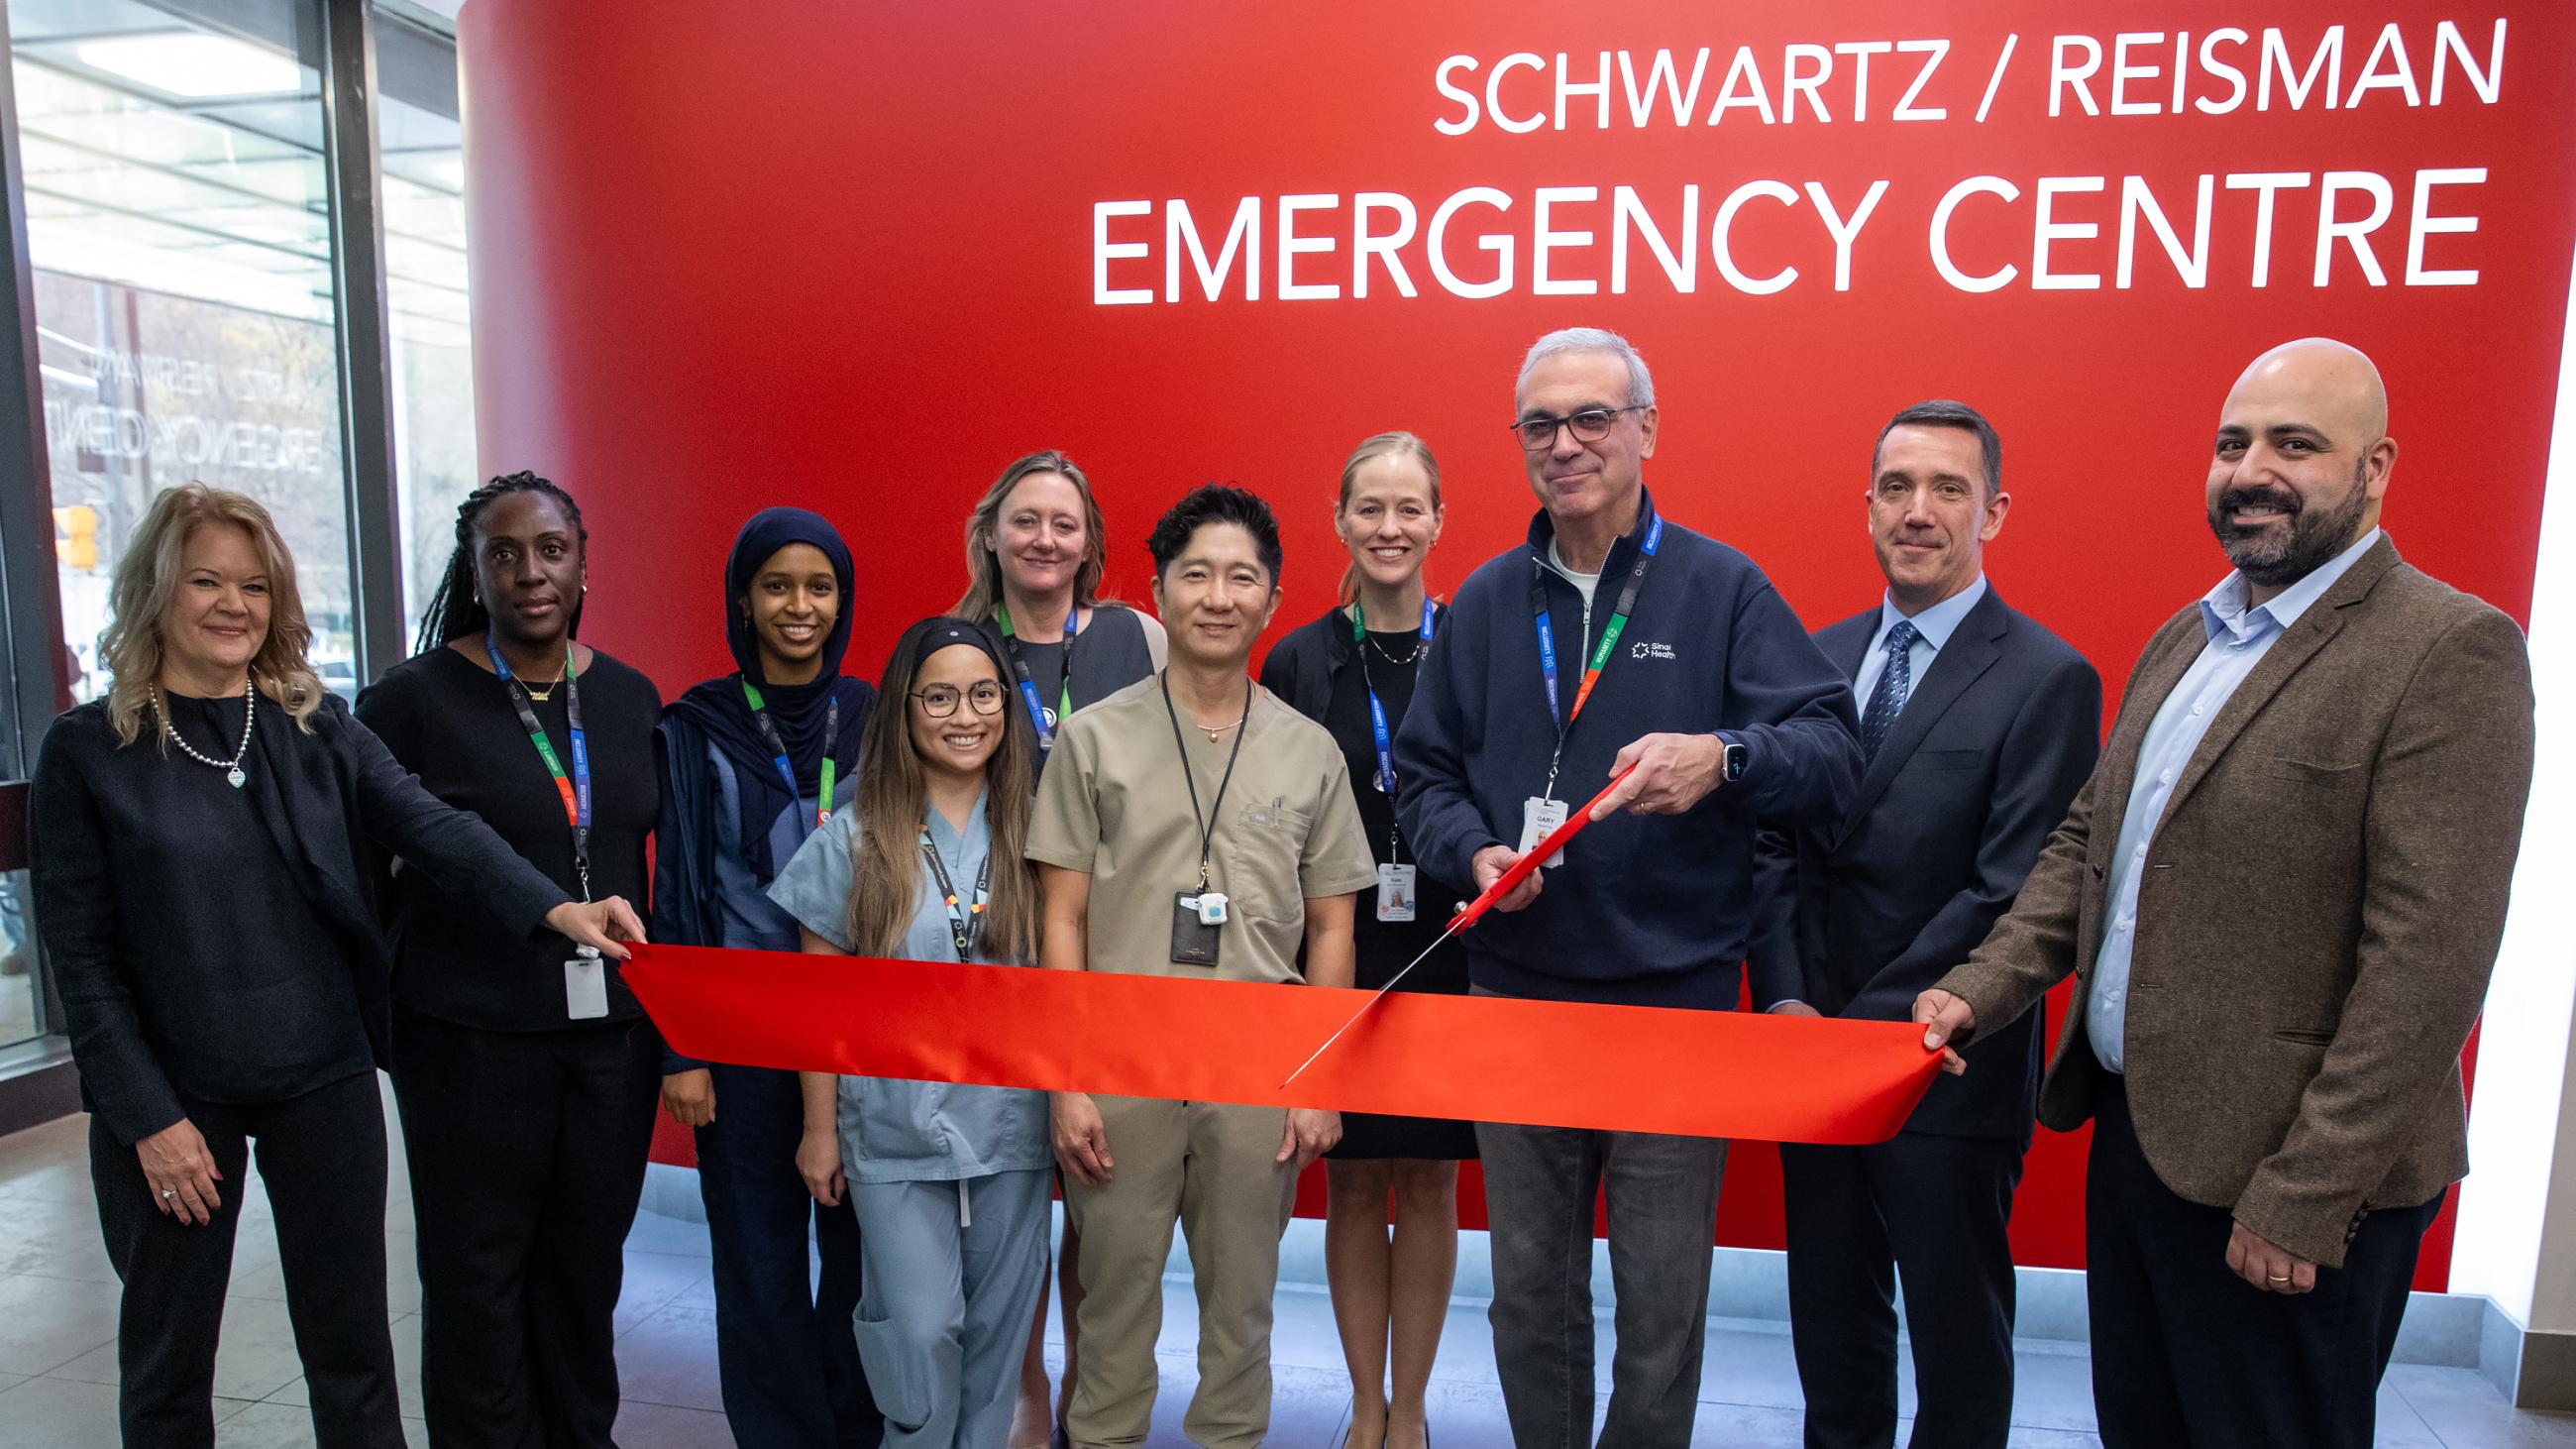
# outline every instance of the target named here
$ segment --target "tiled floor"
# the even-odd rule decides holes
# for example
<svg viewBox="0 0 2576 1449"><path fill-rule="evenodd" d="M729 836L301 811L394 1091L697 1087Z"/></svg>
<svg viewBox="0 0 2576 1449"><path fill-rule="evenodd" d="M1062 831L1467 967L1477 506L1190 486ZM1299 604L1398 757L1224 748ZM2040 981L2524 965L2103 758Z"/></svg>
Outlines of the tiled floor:
<svg viewBox="0 0 2576 1449"><path fill-rule="evenodd" d="M115 1284L101 1251L87 1173L85 1123L70 1119L0 1139L0 1449L87 1449L115 1444ZM616 1432L623 1449L717 1449L732 1443L721 1415L713 1352L713 1304L703 1228L646 1214L628 1240L626 1290L617 1315L625 1403ZM245 1215L218 1365L218 1443L228 1449L312 1444L306 1401L281 1298L270 1220L255 1179L246 1186ZM2380 1445L2431 1449L2576 1449L2576 1419L2513 1412L2483 1379L2467 1370L2399 1365L2383 1388ZM1711 1324L1695 1442L1713 1446L1798 1446L1800 1397L1786 1337L1777 1325L1718 1319ZM1337 1445L1349 1399L1328 1304L1320 1292L1282 1290L1274 1339L1274 1445ZM1481 1304L1461 1303L1451 1313L1431 1406L1437 1442L1466 1449L1508 1445ZM2098 1445L2081 1347L2033 1342L2020 1354L2013 1445L2039 1449ZM410 1200L397 1151L389 1224L390 1294L405 1413L419 1413ZM1167 1284L1162 1393L1152 1443L1180 1445L1179 1421L1193 1377L1195 1309L1186 1284ZM415 1446L428 1442L416 1417L408 1425ZM1599 1360L1606 1391L1607 1330Z"/></svg>

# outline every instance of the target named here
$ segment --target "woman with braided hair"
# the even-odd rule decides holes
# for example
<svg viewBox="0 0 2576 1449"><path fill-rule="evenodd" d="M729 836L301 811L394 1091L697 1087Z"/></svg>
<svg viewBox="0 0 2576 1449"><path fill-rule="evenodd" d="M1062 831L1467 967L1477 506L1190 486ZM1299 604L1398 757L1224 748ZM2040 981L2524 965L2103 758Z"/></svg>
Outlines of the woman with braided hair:
<svg viewBox="0 0 2576 1449"><path fill-rule="evenodd" d="M623 1243L639 1201L660 1081L661 1042L616 967L550 932L515 932L479 901L405 868L396 875L393 1065L417 1217L425 1410L431 1441L442 1449L608 1449L619 1400L612 1319L622 1283ZM573 497L550 481L524 471L490 480L458 508L455 550L414 654L362 695L357 713L433 795L482 817L523 858L575 897L647 898L646 842L660 811L652 738L663 704L646 676L575 640L587 585L587 535Z"/></svg>

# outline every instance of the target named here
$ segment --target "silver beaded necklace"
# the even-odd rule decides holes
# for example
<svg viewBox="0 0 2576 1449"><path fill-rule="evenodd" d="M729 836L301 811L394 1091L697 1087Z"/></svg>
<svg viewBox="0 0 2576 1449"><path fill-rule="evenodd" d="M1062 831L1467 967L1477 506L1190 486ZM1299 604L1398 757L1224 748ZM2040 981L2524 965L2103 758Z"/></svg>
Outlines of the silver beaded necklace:
<svg viewBox="0 0 2576 1449"><path fill-rule="evenodd" d="M245 723L239 745L232 760L215 760L197 751L177 734L169 711L162 701L156 685L148 686L150 700L160 721L165 738L189 758L210 767L225 770L227 782L235 789L243 788L247 777L242 765L246 758L256 715L256 681L253 675L245 684Z"/></svg>

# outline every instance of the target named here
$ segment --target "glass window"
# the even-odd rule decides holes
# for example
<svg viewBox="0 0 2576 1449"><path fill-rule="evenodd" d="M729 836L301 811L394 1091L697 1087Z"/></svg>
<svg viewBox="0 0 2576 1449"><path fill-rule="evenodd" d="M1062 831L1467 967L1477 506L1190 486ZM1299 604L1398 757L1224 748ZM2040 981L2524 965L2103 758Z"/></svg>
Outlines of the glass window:
<svg viewBox="0 0 2576 1449"><path fill-rule="evenodd" d="M154 491L192 478L252 495L270 509L296 559L318 667L332 687L354 692L350 545L341 449L317 25L302 0L227 0L220 25L192 17L186 0L8 0L65 635L78 667L75 695L91 699L106 685L96 651L114 565Z"/></svg>
<svg viewBox="0 0 2576 1449"><path fill-rule="evenodd" d="M405 634L414 637L453 548L454 509L478 483L468 308L462 150L453 41L378 13L379 98L378 117L391 354L389 358L403 559Z"/></svg>

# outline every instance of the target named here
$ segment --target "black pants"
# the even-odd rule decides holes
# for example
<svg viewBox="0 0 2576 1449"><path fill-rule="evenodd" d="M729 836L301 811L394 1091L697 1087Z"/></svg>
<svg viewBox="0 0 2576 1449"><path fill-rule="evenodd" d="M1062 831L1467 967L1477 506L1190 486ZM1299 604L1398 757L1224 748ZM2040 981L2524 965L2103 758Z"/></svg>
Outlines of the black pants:
<svg viewBox="0 0 2576 1449"><path fill-rule="evenodd" d="M524 1033L486 1031L396 1009L393 1065L417 1219L426 1420L433 1449L607 1449L620 1402L612 1319L622 1287L623 1248L640 1196L659 1085L660 1043L643 1021Z"/></svg>
<svg viewBox="0 0 2576 1449"><path fill-rule="evenodd" d="M2236 1276L2224 1262L2234 1220L2228 1209L2186 1202L2164 1184L2140 1151L2121 1078L2112 1076L2101 1091L2087 1177L2087 1261L2093 1376L2100 1436L2106 1449L2369 1449L2374 1440L2376 1398L2406 1304L2420 1243L2442 1200L2374 1211L2364 1220L2341 1269L2319 1268L2313 1292L2290 1297L2261 1291Z"/></svg>
<svg viewBox="0 0 2576 1449"><path fill-rule="evenodd" d="M2022 1167L2021 1144L2016 1141L1903 1132L1887 1143L1858 1147L1782 1145L1781 1151L1793 1344L1806 1403L1804 1440L1809 1449L1889 1449L1898 1423L1896 1289L1901 1276L1920 1401L1909 1443L1915 1449L2001 1449L2008 1438L2013 1387L2014 1276L2006 1227Z"/></svg>
<svg viewBox="0 0 2576 1449"><path fill-rule="evenodd" d="M803 1125L803 1104L797 1072L716 1064L710 1070L716 1098L716 1120L695 1132L700 1182L713 1251L718 1363L726 1415L737 1443L790 1449L830 1449L837 1445L875 1446L884 1428L861 1369L853 1325L861 1288L859 1228L849 1200L828 1208L812 1200L794 1163ZM820 1255L819 1282L809 1278L808 1225Z"/></svg>
<svg viewBox="0 0 2576 1449"><path fill-rule="evenodd" d="M97 1115L90 1120L91 1166L107 1253L124 1286L119 1319L120 1408L123 1442L138 1449L188 1449L215 1444L212 1398L214 1369L252 1140L274 1217L290 1320L308 1384L316 1442L323 1449L399 1449L403 1444L385 1292L386 1139L376 1074L369 1070L287 1101L255 1105L183 1103L218 1166L222 1204L209 1224L187 1225L159 1211L133 1146L117 1142Z"/></svg>

